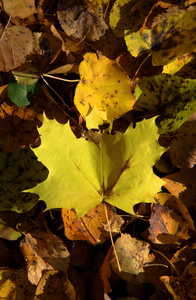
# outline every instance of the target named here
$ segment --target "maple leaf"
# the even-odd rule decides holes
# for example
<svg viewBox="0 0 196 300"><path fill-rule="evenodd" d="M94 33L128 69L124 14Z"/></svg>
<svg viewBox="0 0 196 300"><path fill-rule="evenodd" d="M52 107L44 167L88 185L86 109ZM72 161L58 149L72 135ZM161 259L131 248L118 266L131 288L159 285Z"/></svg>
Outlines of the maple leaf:
<svg viewBox="0 0 196 300"><path fill-rule="evenodd" d="M154 194L161 188L164 182L153 173L152 167L164 151L157 141L158 137L157 130L154 119L145 120L137 124L134 130L131 125L123 135L108 135L106 132L102 134L100 143L96 146L93 142L82 139L76 139L70 128L69 124L63 125L44 117L43 125L40 130L42 138L42 143L40 147L33 149L39 160L49 169L49 175L46 181L27 191L39 195L41 199L45 200L47 204L47 209L58 208L71 208L76 210L79 218L103 200L128 212L134 214L133 207L137 202L152 202Z"/></svg>

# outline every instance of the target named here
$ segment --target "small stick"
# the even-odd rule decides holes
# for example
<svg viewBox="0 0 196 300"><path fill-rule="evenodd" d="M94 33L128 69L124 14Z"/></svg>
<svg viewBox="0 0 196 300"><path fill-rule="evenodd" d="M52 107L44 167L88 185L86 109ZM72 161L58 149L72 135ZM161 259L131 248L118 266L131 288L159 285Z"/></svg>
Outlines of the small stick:
<svg viewBox="0 0 196 300"><path fill-rule="evenodd" d="M119 273L121 273L121 269L119 261L115 247L113 240L112 233L111 234L111 229L108 217L107 208L105 203L104 202L104 206L106 218L108 224L110 237L112 245L114 252L114 253L116 260L119 271Z"/></svg>
<svg viewBox="0 0 196 300"><path fill-rule="evenodd" d="M1 36L0 41L2 40L5 32L11 20L11 18L13 11L14 0L12 0L12 4L11 11L8 21L4 30Z"/></svg>

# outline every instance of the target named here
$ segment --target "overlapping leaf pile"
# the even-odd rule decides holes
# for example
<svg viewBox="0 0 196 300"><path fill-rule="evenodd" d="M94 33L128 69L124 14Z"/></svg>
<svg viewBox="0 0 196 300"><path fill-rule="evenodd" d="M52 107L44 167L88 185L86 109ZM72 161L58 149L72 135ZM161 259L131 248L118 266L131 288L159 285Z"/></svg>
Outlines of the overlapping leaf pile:
<svg viewBox="0 0 196 300"><path fill-rule="evenodd" d="M196 1L178 1L132 0L68 0L10 1L2 0L0 37L0 93L1 97L0 110L0 255L0 299L71 299L92 300L129 298L140 299L196 299L195 232L195 188L196 166L195 122L196 112L195 33ZM115 240L115 252L110 241L111 234Z"/></svg>

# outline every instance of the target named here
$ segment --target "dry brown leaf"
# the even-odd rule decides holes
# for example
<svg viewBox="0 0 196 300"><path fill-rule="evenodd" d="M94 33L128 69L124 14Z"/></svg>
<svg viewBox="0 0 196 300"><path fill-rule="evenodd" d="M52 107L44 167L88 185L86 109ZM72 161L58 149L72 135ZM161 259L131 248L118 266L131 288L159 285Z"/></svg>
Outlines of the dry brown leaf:
<svg viewBox="0 0 196 300"><path fill-rule="evenodd" d="M194 262L191 262L185 269L181 277L176 277L170 276L172 277L166 276L162 276L159 280L163 281L167 289L173 297L174 300L186 300L184 299L195 300L196 298L196 267Z"/></svg>
<svg viewBox="0 0 196 300"><path fill-rule="evenodd" d="M27 233L24 238L20 243L20 249L25 258L27 264L28 274L28 278L31 283L37 285L40 280L42 276L42 270L57 270L66 273L69 263L70 259L69 257L69 253L66 247L62 241L48 230L44 231L38 228L31 231L31 233Z"/></svg>
<svg viewBox="0 0 196 300"><path fill-rule="evenodd" d="M110 263L114 260L113 247L111 246L105 258L101 267L97 273L96 277L95 277L92 289L91 295L91 299L95 300L99 300L102 299L104 294L107 294L111 292L110 284L108 280L111 274L110 265Z"/></svg>
<svg viewBox="0 0 196 300"><path fill-rule="evenodd" d="M188 233L189 226L187 221L184 221L184 220L180 214L167 207L158 204L156 205L155 205L153 213L149 221L150 222L149 233L150 233L149 238L153 243L161 244L165 244L176 243L180 240L183 239L187 239L190 237Z"/></svg>
<svg viewBox="0 0 196 300"><path fill-rule="evenodd" d="M26 271L22 270L23 269L17 270L18 269L8 268L3 267L1 268L0 269L0 299L5 300L13 300L20 299L20 300L24 299L33 300L33 299L35 292L35 287L31 284L30 284L28 280Z"/></svg>
<svg viewBox="0 0 196 300"><path fill-rule="evenodd" d="M195 202L196 196L196 166L190 169L184 169L179 172L169 175L163 178L162 179L166 182L165 187L171 194L179 198L186 207L189 208L193 206Z"/></svg>
<svg viewBox="0 0 196 300"><path fill-rule="evenodd" d="M182 217L187 221L190 229L195 230L195 228L193 220L190 215L186 206L182 203L180 199L170 194L166 193L160 193L156 195L155 194L155 198L160 204L165 206L171 209L181 213Z"/></svg>
<svg viewBox="0 0 196 300"><path fill-rule="evenodd" d="M1 37L0 42L0 71L7 72L22 65L26 60L27 55L30 55L33 50L34 42L32 31L28 28L21 26L13 26L6 29Z"/></svg>
<svg viewBox="0 0 196 300"><path fill-rule="evenodd" d="M189 264L191 262L196 260L196 254L194 249L192 249L192 247L188 245L187 245L182 248L176 251L170 260L170 261L175 267L180 275L182 275L184 271Z"/></svg>
<svg viewBox="0 0 196 300"><path fill-rule="evenodd" d="M103 36L105 32L108 27L104 20L102 8L98 8L95 12L92 12L90 8L85 7L80 1L71 0L69 1L59 0L57 8L57 16L60 23L63 29L67 35L81 40L84 38L88 41L94 41L99 40L101 36Z"/></svg>
<svg viewBox="0 0 196 300"><path fill-rule="evenodd" d="M172 140L169 151L170 157L173 165L178 167L187 168L193 168L196 163L196 113L195 113L176 131L175 135L175 138Z"/></svg>
<svg viewBox="0 0 196 300"><path fill-rule="evenodd" d="M104 230L104 229L101 225L102 223L106 223L107 222L105 214L104 204L101 203L91 210L89 211L90 212L79 219L78 220L75 211L70 209L62 209L62 217L64 225L64 232L66 237L71 240L86 240L93 244L94 245L98 243L100 243L100 237ZM102 242L106 240L104 239L103 238ZM109 207L108 210L109 212ZM109 236L108 234L107 237Z"/></svg>
<svg viewBox="0 0 196 300"><path fill-rule="evenodd" d="M69 280L66 274L60 273L58 271L54 270L49 270L45 271L36 289L35 296L32 300L48 300L52 299L61 300L76 300L76 293L74 287Z"/></svg>
<svg viewBox="0 0 196 300"><path fill-rule="evenodd" d="M6 13L10 14L12 10L12 17L17 17L17 16L23 19L24 18L26 18L36 13L37 13L37 11L35 5L35 1L33 0L14 0L16 1L10 0L2 0L3 4L3 7L6 12ZM13 12L12 9L12 2L13 4Z"/></svg>

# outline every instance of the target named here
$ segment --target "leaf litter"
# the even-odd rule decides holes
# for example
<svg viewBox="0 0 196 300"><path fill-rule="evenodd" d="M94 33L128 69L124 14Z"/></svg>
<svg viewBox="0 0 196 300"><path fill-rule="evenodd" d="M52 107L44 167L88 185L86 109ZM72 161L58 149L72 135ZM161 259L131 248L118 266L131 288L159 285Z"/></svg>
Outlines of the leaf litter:
<svg viewBox="0 0 196 300"><path fill-rule="evenodd" d="M2 1L1 15L0 66L2 72L0 78L0 125L1 153L0 166L1 172L0 219L1 271L0 298L7 299L94 299L119 299L133 297L140 299L186 299L195 299L195 180L194 134L195 92L195 10L194 1L131 1L118 0L110 2L106 1L47 1L22 1ZM22 101L17 91L24 85L31 85L40 82L40 91L38 95L29 92ZM8 99L7 94L12 85L8 81L14 77L17 83L13 94L17 101ZM114 256L114 248L120 262L120 275ZM111 245L109 233L114 238L115 248ZM168 149L159 146L158 139L161 132L160 142Z"/></svg>

